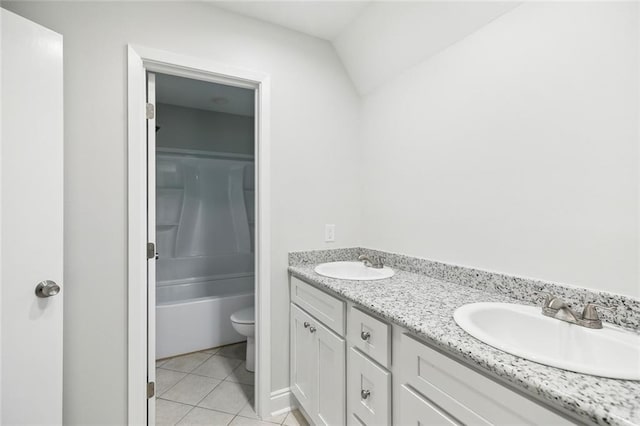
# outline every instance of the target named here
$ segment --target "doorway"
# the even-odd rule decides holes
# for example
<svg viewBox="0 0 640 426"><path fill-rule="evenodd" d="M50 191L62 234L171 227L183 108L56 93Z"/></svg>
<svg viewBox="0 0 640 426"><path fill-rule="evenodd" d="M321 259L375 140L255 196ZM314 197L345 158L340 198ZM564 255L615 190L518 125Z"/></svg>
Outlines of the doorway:
<svg viewBox="0 0 640 426"><path fill-rule="evenodd" d="M255 245L255 100L255 90L165 74L147 72L147 102L154 106L147 137L149 153L155 152L155 159L149 158L148 170L149 194L148 201L149 241L155 241L155 256L149 263L149 278L155 277L155 299L150 297L149 309L155 309L155 334L150 327L149 345L155 340L155 367L156 421L165 424L201 420L208 416L220 424L243 411L250 416L254 412L253 404L255 359L254 273Z"/></svg>
<svg viewBox="0 0 640 426"><path fill-rule="evenodd" d="M200 410L217 408L215 388L222 395L238 394L234 405L222 407L228 411L252 410L260 416L269 415L269 278L268 113L268 77L263 74L152 49L129 46L129 422L153 424L164 405L198 415ZM253 319L255 333L247 329Z"/></svg>

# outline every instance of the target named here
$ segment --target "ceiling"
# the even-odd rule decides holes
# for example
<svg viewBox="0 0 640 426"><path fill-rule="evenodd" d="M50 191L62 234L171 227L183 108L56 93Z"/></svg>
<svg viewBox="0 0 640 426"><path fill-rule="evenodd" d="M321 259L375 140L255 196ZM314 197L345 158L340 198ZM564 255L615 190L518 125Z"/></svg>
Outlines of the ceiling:
<svg viewBox="0 0 640 426"><path fill-rule="evenodd" d="M203 81L162 74L156 74L156 102L198 109L252 117L255 111L254 102L254 90L229 86Z"/></svg>
<svg viewBox="0 0 640 426"><path fill-rule="evenodd" d="M305 0L271 1L266 0L258 1L214 1L213 4L217 7L246 16L258 19L272 23L326 40L333 40L357 17L359 16L370 2L369 0L347 1L323 1Z"/></svg>
<svg viewBox="0 0 640 426"><path fill-rule="evenodd" d="M214 6L239 14L327 40L332 44L359 94L367 95L406 70L435 55L518 6L520 2L512 0L498 1L458 0L427 0L407 1L397 0L349 1L296 0L282 1L259 0L249 1L227 1L207 0Z"/></svg>

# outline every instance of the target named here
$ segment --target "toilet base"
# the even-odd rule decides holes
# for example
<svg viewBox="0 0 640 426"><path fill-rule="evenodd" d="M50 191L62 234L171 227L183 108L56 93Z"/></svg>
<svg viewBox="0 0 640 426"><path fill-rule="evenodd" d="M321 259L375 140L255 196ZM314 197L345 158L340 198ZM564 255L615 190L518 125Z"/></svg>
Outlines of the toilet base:
<svg viewBox="0 0 640 426"><path fill-rule="evenodd" d="M255 371L255 336L247 337L246 358L246 369L251 372Z"/></svg>

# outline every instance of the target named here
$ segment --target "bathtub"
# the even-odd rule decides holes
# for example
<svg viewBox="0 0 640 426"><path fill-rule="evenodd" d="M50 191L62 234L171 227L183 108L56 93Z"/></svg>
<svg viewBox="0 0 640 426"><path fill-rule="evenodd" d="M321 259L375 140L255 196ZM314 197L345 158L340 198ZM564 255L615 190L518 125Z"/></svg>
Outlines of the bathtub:
<svg viewBox="0 0 640 426"><path fill-rule="evenodd" d="M236 254L223 256L157 259L156 308L156 358L159 359L242 341L247 338L235 332L230 321L230 315L237 310L254 305L254 278L252 254Z"/></svg>

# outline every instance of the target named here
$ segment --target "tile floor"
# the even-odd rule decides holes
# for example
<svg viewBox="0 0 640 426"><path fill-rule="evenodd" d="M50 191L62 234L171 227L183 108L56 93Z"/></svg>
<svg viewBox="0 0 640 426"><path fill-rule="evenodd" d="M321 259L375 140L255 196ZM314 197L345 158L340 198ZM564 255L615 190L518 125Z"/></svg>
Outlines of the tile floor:
<svg viewBox="0 0 640 426"><path fill-rule="evenodd" d="M254 381L254 374L246 370L244 361L247 343L240 343L156 361L156 425L225 425L266 426L275 424L291 426L309 426L298 410L267 419L260 420L253 409Z"/></svg>

